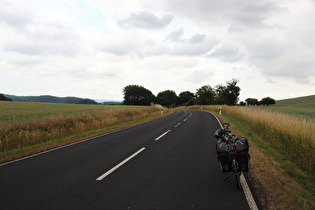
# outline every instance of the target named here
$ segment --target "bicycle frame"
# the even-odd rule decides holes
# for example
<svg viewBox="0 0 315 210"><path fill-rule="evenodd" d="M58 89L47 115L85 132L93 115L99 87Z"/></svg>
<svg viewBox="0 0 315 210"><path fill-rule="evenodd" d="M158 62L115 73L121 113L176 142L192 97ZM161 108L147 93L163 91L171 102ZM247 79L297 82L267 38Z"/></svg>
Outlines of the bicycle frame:
<svg viewBox="0 0 315 210"><path fill-rule="evenodd" d="M233 173L235 176L237 184L237 188L239 189L241 188L240 177L240 176L242 173L240 170L238 162L236 156L236 151L234 150L229 152L229 158L232 170L232 172L225 177L224 180L227 180ZM234 143L229 142L230 146L231 144L233 145L232 148L234 148Z"/></svg>

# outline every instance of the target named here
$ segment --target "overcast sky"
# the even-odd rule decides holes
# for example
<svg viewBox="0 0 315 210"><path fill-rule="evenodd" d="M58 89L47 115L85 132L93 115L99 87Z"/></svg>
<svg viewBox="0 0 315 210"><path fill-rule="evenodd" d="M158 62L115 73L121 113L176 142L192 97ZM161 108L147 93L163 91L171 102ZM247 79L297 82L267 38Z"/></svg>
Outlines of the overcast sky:
<svg viewBox="0 0 315 210"><path fill-rule="evenodd" d="M0 0L0 93L23 96L34 95L74 96L95 99L123 100L122 88L132 84L140 85L150 90L155 94L165 90L173 90L178 94L184 91L194 92L204 85L215 86L235 78L239 81L238 85L241 89L240 101L252 97L259 99L268 96L278 99L282 99L315 94L315 0L280 0L274 1L232 0L112 0Z"/></svg>

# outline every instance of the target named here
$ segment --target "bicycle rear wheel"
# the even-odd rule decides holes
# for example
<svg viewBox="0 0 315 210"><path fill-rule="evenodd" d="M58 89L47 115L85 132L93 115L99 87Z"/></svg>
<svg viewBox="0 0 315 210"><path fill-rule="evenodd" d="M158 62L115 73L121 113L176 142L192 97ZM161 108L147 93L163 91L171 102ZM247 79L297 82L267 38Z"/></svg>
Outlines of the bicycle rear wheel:
<svg viewBox="0 0 315 210"><path fill-rule="evenodd" d="M241 173L235 173L236 181L238 190L239 189L241 189L240 177Z"/></svg>

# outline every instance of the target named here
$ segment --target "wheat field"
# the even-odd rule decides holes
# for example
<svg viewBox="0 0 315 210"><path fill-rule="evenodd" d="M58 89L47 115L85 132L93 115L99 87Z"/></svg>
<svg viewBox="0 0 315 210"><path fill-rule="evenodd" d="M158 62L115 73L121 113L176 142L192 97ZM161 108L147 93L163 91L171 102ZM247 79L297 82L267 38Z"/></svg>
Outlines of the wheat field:
<svg viewBox="0 0 315 210"><path fill-rule="evenodd" d="M6 157L34 147L44 147L50 144L58 146L57 142L62 142L85 136L100 134L115 128L121 127L143 120L161 116L160 109L154 106L148 107L141 106L99 105L86 105L64 104L34 103L22 102L0 102L0 162L3 162ZM168 110L164 110L166 115Z"/></svg>

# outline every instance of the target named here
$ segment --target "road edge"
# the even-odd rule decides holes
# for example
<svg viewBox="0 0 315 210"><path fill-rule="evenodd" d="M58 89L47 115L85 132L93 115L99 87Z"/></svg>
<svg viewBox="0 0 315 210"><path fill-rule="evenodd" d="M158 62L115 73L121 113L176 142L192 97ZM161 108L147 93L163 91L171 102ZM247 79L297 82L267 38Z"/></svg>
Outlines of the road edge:
<svg viewBox="0 0 315 210"><path fill-rule="evenodd" d="M242 187L244 193L250 209L253 210L258 210L258 207L252 194L245 178L244 177L243 173L240 177L240 179ZM218 117L213 114L209 112L212 115L216 118L219 123L221 127L222 129L223 127L221 122L218 118Z"/></svg>

